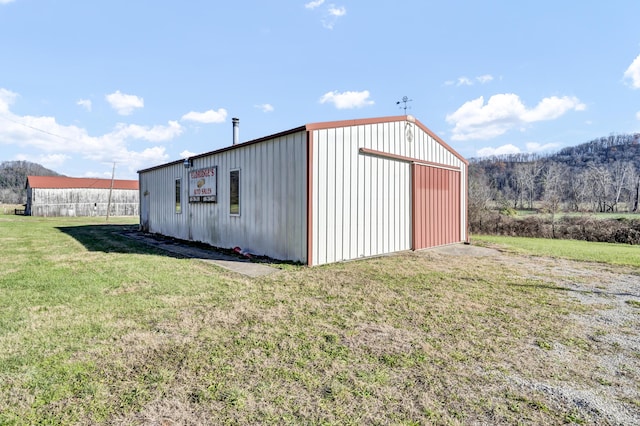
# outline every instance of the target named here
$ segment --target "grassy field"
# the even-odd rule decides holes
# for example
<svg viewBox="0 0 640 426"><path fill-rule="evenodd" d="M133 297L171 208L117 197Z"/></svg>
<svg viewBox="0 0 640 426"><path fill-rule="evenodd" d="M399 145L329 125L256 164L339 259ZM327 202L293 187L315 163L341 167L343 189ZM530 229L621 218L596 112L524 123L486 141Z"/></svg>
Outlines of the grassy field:
<svg viewBox="0 0 640 426"><path fill-rule="evenodd" d="M601 386L589 357L594 348L568 318L587 309L566 295L562 288L519 274L519 267L471 256L462 263L429 251L309 268L288 265L276 274L258 279L245 278L199 260L170 257L126 238L119 233L134 226L135 219L113 218L109 221L74 218L54 219L4 216L0 222L0 424L401 424L528 424L589 423L589 416L566 401L550 400L544 390L521 387L522 379L569 381L582 386ZM571 362L559 365L548 360L548 349L559 344L572 354Z"/></svg>
<svg viewBox="0 0 640 426"><path fill-rule="evenodd" d="M555 216L557 220L563 217L576 217L587 216L599 219L640 219L640 214L631 212L600 213L567 212L557 212ZM549 213L542 213L543 209L541 207L536 209L518 209L514 210L516 213L516 217L526 217L540 215L544 215L549 216ZM498 211L501 209L497 208L494 210Z"/></svg>
<svg viewBox="0 0 640 426"><path fill-rule="evenodd" d="M14 215L15 213L15 209L17 209L24 210L25 206L21 204L0 204L0 215Z"/></svg>
<svg viewBox="0 0 640 426"><path fill-rule="evenodd" d="M473 242L482 244L501 247L519 253L553 257L582 261L608 263L607 264L640 267L640 247L631 245L591 242L571 240L565 240L500 236L474 235Z"/></svg>

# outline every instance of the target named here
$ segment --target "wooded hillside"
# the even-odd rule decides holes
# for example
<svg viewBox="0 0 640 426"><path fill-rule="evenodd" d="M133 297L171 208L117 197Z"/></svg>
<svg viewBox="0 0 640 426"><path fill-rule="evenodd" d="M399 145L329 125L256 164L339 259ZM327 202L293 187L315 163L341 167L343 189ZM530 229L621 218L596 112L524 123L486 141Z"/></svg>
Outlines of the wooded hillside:
<svg viewBox="0 0 640 426"><path fill-rule="evenodd" d="M26 201L26 191L25 187L27 176L61 176L61 175L36 163L25 161L9 161L0 163L0 203L9 204L24 204Z"/></svg>
<svg viewBox="0 0 640 426"><path fill-rule="evenodd" d="M560 211L611 212L638 212L640 191L640 134L622 134L599 138L577 146L565 148L555 154L544 156L529 154L518 154L470 160L470 216L489 205L512 209L526 209L541 208L552 213Z"/></svg>

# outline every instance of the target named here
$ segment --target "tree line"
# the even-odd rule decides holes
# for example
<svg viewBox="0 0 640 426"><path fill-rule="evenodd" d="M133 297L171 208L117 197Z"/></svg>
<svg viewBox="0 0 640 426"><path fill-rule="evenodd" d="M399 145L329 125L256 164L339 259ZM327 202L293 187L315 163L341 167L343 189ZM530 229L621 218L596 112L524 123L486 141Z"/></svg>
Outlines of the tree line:
<svg viewBox="0 0 640 426"><path fill-rule="evenodd" d="M470 160L469 205L470 217L493 205L503 209L542 209L553 214L559 211L590 212L639 212L640 184L640 134L622 134L599 138L577 146L565 148L557 153L545 156L530 154L518 154L498 156Z"/></svg>
<svg viewBox="0 0 640 426"><path fill-rule="evenodd" d="M46 168L38 164L27 161L5 161L0 163L0 204L22 204L26 203L26 191L25 189L27 176L61 176L56 172Z"/></svg>

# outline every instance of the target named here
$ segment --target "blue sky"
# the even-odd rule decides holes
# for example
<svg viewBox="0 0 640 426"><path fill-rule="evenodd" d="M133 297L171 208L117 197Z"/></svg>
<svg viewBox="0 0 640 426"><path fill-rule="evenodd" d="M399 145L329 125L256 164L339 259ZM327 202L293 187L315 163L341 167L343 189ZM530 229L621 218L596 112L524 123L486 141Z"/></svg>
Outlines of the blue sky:
<svg viewBox="0 0 640 426"><path fill-rule="evenodd" d="M232 133L231 117L240 117L240 141L246 141L315 122L405 114L397 102L407 95L411 113L465 157L517 152L550 152L614 133L640 132L640 2L636 0L600 1L452 1L400 0L394 2L307 0L268 1L58 0L0 0L0 161L29 160L70 176L109 177L116 161L116 178L135 179L137 170L231 145Z"/></svg>

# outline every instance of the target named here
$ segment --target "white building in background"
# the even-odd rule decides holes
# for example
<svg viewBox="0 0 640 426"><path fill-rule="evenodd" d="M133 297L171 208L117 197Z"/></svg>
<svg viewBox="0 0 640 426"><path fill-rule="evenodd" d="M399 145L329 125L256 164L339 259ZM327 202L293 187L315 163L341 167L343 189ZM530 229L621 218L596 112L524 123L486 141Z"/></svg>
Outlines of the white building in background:
<svg viewBox="0 0 640 426"><path fill-rule="evenodd" d="M140 224L143 231L203 243L222 248L238 247L253 254L317 265L401 251L465 242L469 239L467 223L468 162L413 116L388 117L307 124L290 130L238 144L238 120L234 119L233 144L225 148L139 171L140 207Z"/></svg>
<svg viewBox="0 0 640 426"><path fill-rule="evenodd" d="M110 216L139 216L139 201L138 180L118 180L91 178L79 178L60 176L28 176L26 181L27 201L25 208L25 215L36 216L106 216L108 211Z"/></svg>

